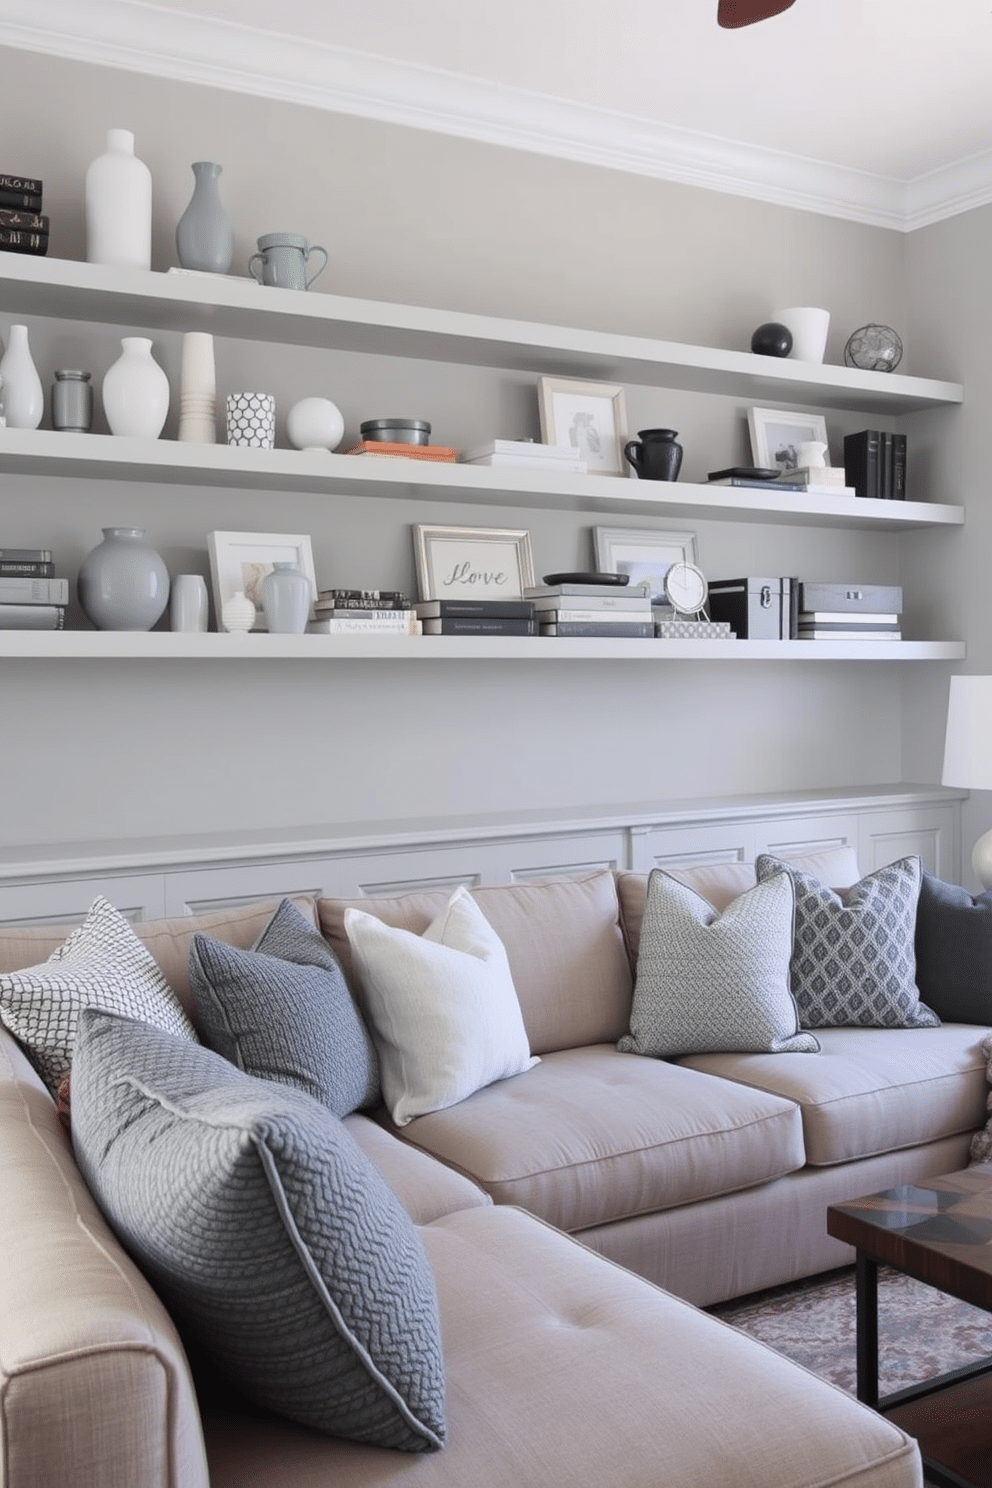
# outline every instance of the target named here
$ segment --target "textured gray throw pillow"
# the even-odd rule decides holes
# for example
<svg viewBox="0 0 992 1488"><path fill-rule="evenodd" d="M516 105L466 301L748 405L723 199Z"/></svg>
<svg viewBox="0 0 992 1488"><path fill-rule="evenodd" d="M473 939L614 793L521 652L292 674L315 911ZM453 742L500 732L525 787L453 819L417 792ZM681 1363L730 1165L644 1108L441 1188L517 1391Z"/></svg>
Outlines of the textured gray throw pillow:
<svg viewBox="0 0 992 1488"><path fill-rule="evenodd" d="M337 957L317 928L286 898L250 952L198 933L192 939L189 968L196 1024L204 1043L247 1073L300 1088L323 1103L340 1118L380 1100L379 1070L374 1045L351 995Z"/></svg>
<svg viewBox="0 0 992 1488"><path fill-rule="evenodd" d="M792 987L803 1027L850 1026L907 1027L939 1027L939 1018L921 1001L916 979L915 931L922 865L916 856L901 859L869 875L841 894L771 855L759 855L756 865L759 881L782 871L789 873L796 890L795 938L791 969Z"/></svg>
<svg viewBox="0 0 992 1488"><path fill-rule="evenodd" d="M80 1167L111 1225L166 1301L178 1323L222 1373L253 1402L304 1424L357 1441L414 1452L436 1450L444 1441L444 1379L435 1283L423 1248L408 1214L336 1116L301 1091L244 1075L216 1053L141 1023L91 1009L81 1014L73 1076L72 1140Z"/></svg>
<svg viewBox="0 0 992 1488"><path fill-rule="evenodd" d="M650 875L639 949L630 1032L618 1042L620 1051L660 1057L707 1052L819 1052L817 1038L800 1030L796 1006L788 986L793 927L793 889L788 875L780 874L738 896L722 913L693 890L657 868Z"/></svg>

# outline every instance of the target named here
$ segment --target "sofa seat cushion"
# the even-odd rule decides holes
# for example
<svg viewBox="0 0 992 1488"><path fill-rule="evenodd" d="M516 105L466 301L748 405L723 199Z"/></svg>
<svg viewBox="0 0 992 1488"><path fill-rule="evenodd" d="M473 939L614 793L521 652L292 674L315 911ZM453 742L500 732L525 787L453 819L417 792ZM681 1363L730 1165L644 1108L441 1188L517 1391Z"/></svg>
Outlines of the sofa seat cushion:
<svg viewBox="0 0 992 1488"><path fill-rule="evenodd" d="M418 1117L402 1129L402 1137L475 1179L498 1204L515 1204L565 1230L572 1231L677 1206L768 1181L804 1166L800 1115L795 1105L785 1099L664 1062L618 1052L614 1046L599 1045L549 1054L525 1076L481 1090L455 1108Z"/></svg>
<svg viewBox="0 0 992 1488"><path fill-rule="evenodd" d="M686 1067L778 1095L801 1108L807 1160L812 1166L825 1166L915 1146L980 1127L985 1119L986 1085L985 1060L979 1044L987 1030L975 1025L948 1024L932 1029L818 1028L821 1053L815 1059L795 1054L757 1055L716 1054L689 1056L679 1062Z"/></svg>
<svg viewBox="0 0 992 1488"><path fill-rule="evenodd" d="M471 896L505 948L532 1054L618 1039L629 1027L632 980L619 922L619 905L614 874L603 869L582 875L473 889ZM322 897L317 903L320 928L343 964L353 988L357 988L344 918L349 907L375 916L389 925L422 934L450 897L450 891L425 891L403 895L346 900Z"/></svg>
<svg viewBox="0 0 992 1488"><path fill-rule="evenodd" d="M269 1488L276 1483L302 1488L392 1488L411 1477L419 1488L605 1488L609 1485L758 1488L919 1488L918 1448L891 1423L756 1341L654 1287L514 1209L475 1210L450 1216L420 1231L438 1283L447 1364L449 1436L445 1452L400 1465L388 1454L304 1432L290 1423L261 1421L237 1410L207 1410L204 1424L212 1488Z"/></svg>
<svg viewBox="0 0 992 1488"><path fill-rule="evenodd" d="M344 1118L343 1127L387 1183L415 1224L422 1225L460 1209L492 1205L492 1200L476 1183L421 1150L401 1141L370 1116L356 1112Z"/></svg>

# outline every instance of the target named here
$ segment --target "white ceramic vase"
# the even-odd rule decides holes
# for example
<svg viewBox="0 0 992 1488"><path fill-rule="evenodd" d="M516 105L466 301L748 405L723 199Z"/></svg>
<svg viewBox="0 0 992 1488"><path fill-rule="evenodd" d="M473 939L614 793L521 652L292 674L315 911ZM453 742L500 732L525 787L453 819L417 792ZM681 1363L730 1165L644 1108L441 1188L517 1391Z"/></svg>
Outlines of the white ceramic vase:
<svg viewBox="0 0 992 1488"><path fill-rule="evenodd" d="M828 446L821 441L803 441L797 446L798 466L809 468L822 468L826 466L826 454Z"/></svg>
<svg viewBox="0 0 992 1488"><path fill-rule="evenodd" d="M111 433L118 436L156 439L160 435L169 410L170 388L166 374L153 357L151 338L128 337L122 339L122 354L108 370L103 380L102 391L104 410Z"/></svg>
<svg viewBox="0 0 992 1488"><path fill-rule="evenodd" d="M250 631L255 622L256 614L255 604L239 589L223 602L221 613L221 624L224 630L230 633L241 633Z"/></svg>
<svg viewBox="0 0 992 1488"><path fill-rule="evenodd" d="M152 182L149 168L134 155L134 135L128 130L112 129L107 132L107 150L92 162L87 171L85 182L85 213L88 262L113 266L149 269L151 265Z"/></svg>
<svg viewBox="0 0 992 1488"><path fill-rule="evenodd" d="M294 404L287 414L286 431L289 441L297 448L303 450L333 450L339 445L344 433L344 418L336 405L328 399L320 397L307 397Z"/></svg>
<svg viewBox="0 0 992 1488"><path fill-rule="evenodd" d="M155 549L145 542L145 529L116 527L103 529L103 541L84 558L77 577L77 592L81 607L89 620L99 630L124 631L149 631L165 611L169 601L170 581L166 565Z"/></svg>
<svg viewBox="0 0 992 1488"><path fill-rule="evenodd" d="M172 631L193 633L206 632L208 628L208 594L205 580L201 574L178 574L172 581L170 597L170 626Z"/></svg>
<svg viewBox="0 0 992 1488"><path fill-rule="evenodd" d="M788 359L817 363L822 363L825 352L830 319L830 311L814 307L794 307L772 312L771 321L786 325L792 335L793 343Z"/></svg>
<svg viewBox="0 0 992 1488"><path fill-rule="evenodd" d="M213 337L210 333L193 332L185 334L182 341L178 441L216 443L216 381Z"/></svg>
<svg viewBox="0 0 992 1488"><path fill-rule="evenodd" d="M263 579L260 588L262 603L267 626L270 633L301 634L305 632L310 613L313 595L309 578L304 574L297 563L277 561Z"/></svg>
<svg viewBox="0 0 992 1488"><path fill-rule="evenodd" d="M6 350L0 360L0 376L2 380L4 409L6 425L12 428L37 429L41 421L45 402L44 390L30 351L27 327L20 324L10 325Z"/></svg>

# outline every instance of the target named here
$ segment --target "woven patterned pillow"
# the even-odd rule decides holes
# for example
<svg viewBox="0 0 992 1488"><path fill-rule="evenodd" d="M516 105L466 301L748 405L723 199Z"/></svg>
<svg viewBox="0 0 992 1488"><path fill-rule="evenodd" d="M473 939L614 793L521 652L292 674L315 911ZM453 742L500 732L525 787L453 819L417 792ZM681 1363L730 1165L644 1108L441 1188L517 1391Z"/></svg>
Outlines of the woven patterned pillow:
<svg viewBox="0 0 992 1488"><path fill-rule="evenodd" d="M791 966L791 984L804 1028L833 1026L938 1027L940 1020L921 1000L916 982L915 931L922 865L916 856L901 859L869 875L841 894L771 855L760 855L756 865L759 881L783 871L790 875L796 890L795 938Z"/></svg>
<svg viewBox="0 0 992 1488"><path fill-rule="evenodd" d="M228 1380L254 1403L311 1427L361 1442L415 1452L436 1450L444 1441L444 1375L435 1279L410 1216L339 1119L303 1091L243 1074L220 1055L141 1023L89 1008L81 1016L73 1074L73 1142L78 1162L108 1221L167 1303L178 1325Z"/></svg>
<svg viewBox="0 0 992 1488"><path fill-rule="evenodd" d="M45 963L0 976L0 1020L20 1042L54 1098L72 1061L78 1018L83 1007L90 1005L122 1013L194 1041L198 1038L180 1003L154 958L135 934L125 917L101 896L96 897L85 919Z"/></svg>
<svg viewBox="0 0 992 1488"><path fill-rule="evenodd" d="M659 1057L708 1052L819 1052L817 1038L800 1030L796 1006L789 989L789 962L792 949L793 891L789 876L780 873L735 898L722 913L695 891L657 868L650 875L639 949L630 1033L618 1042L620 1051Z"/></svg>

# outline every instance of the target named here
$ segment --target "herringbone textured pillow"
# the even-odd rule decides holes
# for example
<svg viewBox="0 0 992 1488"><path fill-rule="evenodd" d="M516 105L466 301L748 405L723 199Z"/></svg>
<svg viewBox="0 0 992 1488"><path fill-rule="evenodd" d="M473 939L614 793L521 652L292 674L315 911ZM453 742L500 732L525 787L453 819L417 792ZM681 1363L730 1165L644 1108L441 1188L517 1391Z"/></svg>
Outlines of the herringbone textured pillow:
<svg viewBox="0 0 992 1488"><path fill-rule="evenodd" d="M119 1012L194 1041L198 1038L178 999L155 960L135 934L125 917L102 896L96 897L84 920L44 964L0 975L0 1020L22 1044L53 1097L72 1062L79 1014L87 1004Z"/></svg>
<svg viewBox="0 0 992 1488"><path fill-rule="evenodd" d="M916 856L901 859L869 875L840 895L812 877L767 854L758 856L756 865L759 881L784 871L790 875L796 890L795 940L791 966L792 987L803 1027L850 1026L907 1027L938 1027L940 1020L921 1000L916 982L915 931L922 865Z"/></svg>
<svg viewBox="0 0 992 1488"><path fill-rule="evenodd" d="M660 1057L707 1052L819 1052L816 1037L800 1031L797 1009L789 988L789 963L792 950L793 890L789 876L780 874L738 896L721 913L696 892L657 868L650 875L639 949L630 1033L618 1041L620 1051Z"/></svg>
<svg viewBox="0 0 992 1488"><path fill-rule="evenodd" d="M436 1291L432 1272L412 1220L338 1118L301 1090L245 1075L218 1054L138 1022L88 1008L80 1018L73 1078L72 1140L80 1167L110 1224L164 1298L178 1324L240 1391L259 1405L316 1429L369 1444L417 1452L436 1450L444 1441L444 1379Z"/></svg>

